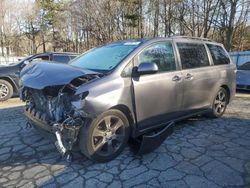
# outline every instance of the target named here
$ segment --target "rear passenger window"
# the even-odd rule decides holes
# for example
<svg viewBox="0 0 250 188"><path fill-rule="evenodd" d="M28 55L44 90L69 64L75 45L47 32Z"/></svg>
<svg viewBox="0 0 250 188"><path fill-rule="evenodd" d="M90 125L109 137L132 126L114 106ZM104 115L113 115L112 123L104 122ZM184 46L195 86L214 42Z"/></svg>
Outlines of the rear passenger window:
<svg viewBox="0 0 250 188"><path fill-rule="evenodd" d="M71 60L77 57L76 55L71 56L73 55L69 56Z"/></svg>
<svg viewBox="0 0 250 188"><path fill-rule="evenodd" d="M250 70L250 62L247 62L243 64L236 69L240 70Z"/></svg>
<svg viewBox="0 0 250 188"><path fill-rule="evenodd" d="M161 42L154 44L151 46L145 49L139 54L138 59L138 65L141 63L155 63L158 67L159 72L164 72L169 71L176 70L176 66L174 54L173 49L171 42L166 42Z"/></svg>
<svg viewBox="0 0 250 188"><path fill-rule="evenodd" d="M70 59L69 56L63 55L53 55L53 60L57 62L64 63L68 63Z"/></svg>
<svg viewBox="0 0 250 188"><path fill-rule="evenodd" d="M218 65L229 64L230 62L230 60L227 54L224 49L220 46L217 45L207 44L208 47L212 56L212 57L214 64L214 65Z"/></svg>
<svg viewBox="0 0 250 188"><path fill-rule="evenodd" d="M205 44L182 43L177 43L178 48L181 60L182 68L183 69L187 69L196 68L200 67L209 66L209 61L206 50L206 49L204 45Z"/></svg>

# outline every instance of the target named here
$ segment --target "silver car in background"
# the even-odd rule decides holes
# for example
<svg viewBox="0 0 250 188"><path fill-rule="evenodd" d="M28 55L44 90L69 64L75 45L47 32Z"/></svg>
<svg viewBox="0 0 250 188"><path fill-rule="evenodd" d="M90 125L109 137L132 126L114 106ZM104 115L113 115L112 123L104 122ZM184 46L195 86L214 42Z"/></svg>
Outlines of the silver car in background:
<svg viewBox="0 0 250 188"><path fill-rule="evenodd" d="M222 44L205 39L185 37L173 37L169 38L161 38L119 41L90 50L72 61L70 65L54 64L36 64L30 67L21 78L22 87L21 92L21 100L26 101L25 114L28 118L29 123L40 129L53 133L57 137L56 145L59 151L64 155L71 151L74 144L78 143L81 152L89 158L98 162L105 162L113 159L121 153L129 140L133 140L137 143L145 142L146 151L151 151L148 147L154 146L153 141L158 141L165 137L174 122L199 114L207 114L211 117L221 117L225 111L228 104L233 98L235 94L235 68Z"/></svg>
<svg viewBox="0 0 250 188"><path fill-rule="evenodd" d="M237 68L236 79L237 89L246 90L250 91L250 61L248 61L241 65Z"/></svg>

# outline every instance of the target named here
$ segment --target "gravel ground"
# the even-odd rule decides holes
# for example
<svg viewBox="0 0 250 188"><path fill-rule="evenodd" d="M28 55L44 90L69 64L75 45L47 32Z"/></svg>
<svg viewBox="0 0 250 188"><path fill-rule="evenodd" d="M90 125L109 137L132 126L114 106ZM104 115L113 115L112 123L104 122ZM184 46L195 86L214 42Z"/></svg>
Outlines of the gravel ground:
<svg viewBox="0 0 250 188"><path fill-rule="evenodd" d="M113 161L103 164L95 164L82 155L78 150L74 151L75 160L69 164L61 160L60 156L51 140L44 138L34 128L26 128L25 119L22 113L22 103L16 99L12 99L8 102L0 103L0 187L75 187L112 187L116 188L123 187L179 187L183 188L188 187L210 187L250 187L250 99L248 95L244 95L238 97L230 104L224 117L219 119L193 118L182 122L176 125L174 132L171 136L167 138L163 144L153 152L149 154L141 156L134 155L127 147L123 153Z"/></svg>

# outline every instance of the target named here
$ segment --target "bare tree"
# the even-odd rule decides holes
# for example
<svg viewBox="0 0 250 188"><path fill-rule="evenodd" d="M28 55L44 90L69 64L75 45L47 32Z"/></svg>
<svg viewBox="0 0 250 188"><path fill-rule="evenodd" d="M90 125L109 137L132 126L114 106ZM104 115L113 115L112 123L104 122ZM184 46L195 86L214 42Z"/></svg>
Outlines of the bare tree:
<svg viewBox="0 0 250 188"><path fill-rule="evenodd" d="M160 36L185 35L209 38L223 43L228 50L243 50L248 48L247 42L249 38L249 24L248 20L250 7L250 0L209 0L205 1L199 0L76 0L72 1L64 0L22 0L27 4L22 7L18 6L18 11L13 12L13 1L17 4L24 4L17 0L0 0L0 45L2 50L0 52L3 56L3 48L11 49L17 54L51 51L69 51L82 52L95 46L117 40L122 40L130 38L155 37ZM11 4L11 8L7 8L9 4Z"/></svg>

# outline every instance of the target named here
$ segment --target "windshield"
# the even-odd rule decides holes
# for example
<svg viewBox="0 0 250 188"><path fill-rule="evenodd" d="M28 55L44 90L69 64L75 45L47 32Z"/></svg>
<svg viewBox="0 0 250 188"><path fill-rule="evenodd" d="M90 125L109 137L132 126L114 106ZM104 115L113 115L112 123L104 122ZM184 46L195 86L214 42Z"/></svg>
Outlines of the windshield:
<svg viewBox="0 0 250 188"><path fill-rule="evenodd" d="M27 57L25 57L21 59L16 62L14 62L9 65L14 66L16 66L14 65L20 64L27 60L27 61L32 57L35 55L31 55Z"/></svg>
<svg viewBox="0 0 250 188"><path fill-rule="evenodd" d="M26 60L27 60L34 55L30 55L32 56L25 57L15 62L13 62L8 65L13 66L14 66L21 63Z"/></svg>
<svg viewBox="0 0 250 188"><path fill-rule="evenodd" d="M140 42L118 42L120 43L115 43L100 47L89 51L71 61L70 65L76 66L82 68L88 69L99 72L108 72L113 69L122 62L122 60L130 54L135 48L139 46Z"/></svg>

